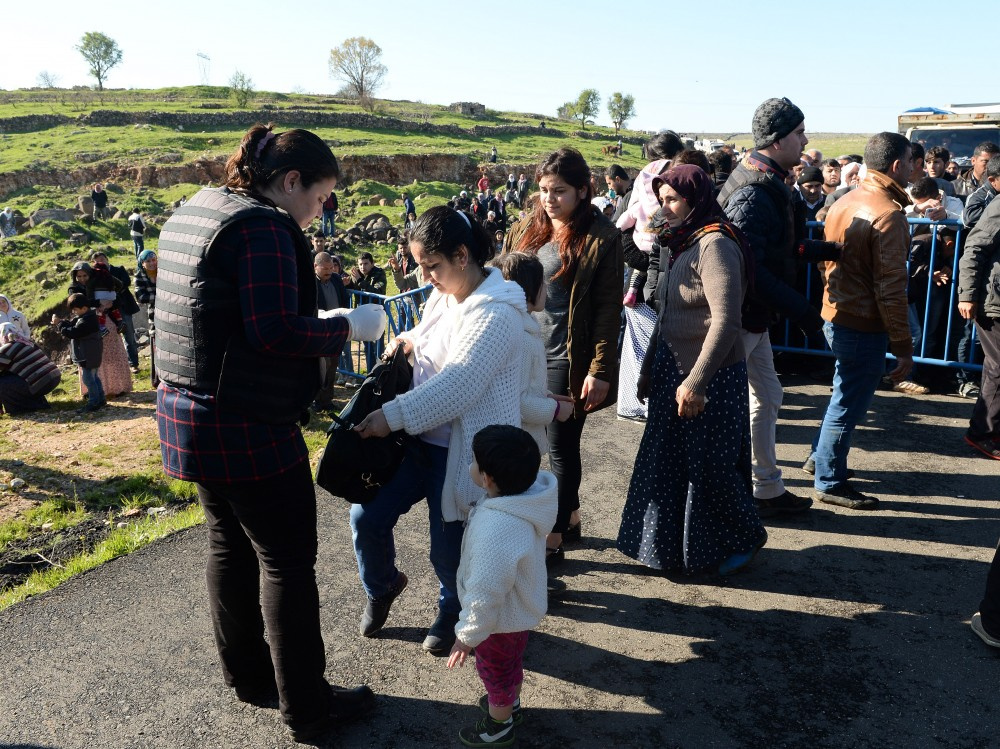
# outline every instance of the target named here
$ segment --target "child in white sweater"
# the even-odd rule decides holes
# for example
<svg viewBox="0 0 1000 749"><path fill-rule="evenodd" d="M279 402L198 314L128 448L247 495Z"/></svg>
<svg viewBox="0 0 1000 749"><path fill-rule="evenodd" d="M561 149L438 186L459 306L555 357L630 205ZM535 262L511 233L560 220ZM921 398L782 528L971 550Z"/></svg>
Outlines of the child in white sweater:
<svg viewBox="0 0 1000 749"><path fill-rule="evenodd" d="M479 700L479 707L486 715L474 725L462 729L458 735L464 745L476 747L507 747L515 742L514 726L521 722L519 697L523 678L522 660L529 631L539 624L547 610L547 575L545 561L545 539L555 520L557 509L557 481L549 471L539 471L540 453L533 437L522 429L507 425L493 425L480 430L473 439L473 461L469 470L474 483L485 490L485 497L472 506L463 538L457 584L462 610L455 629L456 639L448 661L448 668L463 665L468 654L475 648L476 669L488 693Z"/></svg>
<svg viewBox="0 0 1000 749"><path fill-rule="evenodd" d="M525 292L527 313L522 315L524 331L524 352L522 371L521 418L523 428L535 438L543 455L548 451L545 426L553 421L565 421L573 415L574 407L573 399L567 395L554 395L547 390L546 355L538 322L531 313L544 310L547 294L543 267L536 255L522 252L511 252L501 256L492 263L499 269L506 280L516 282Z"/></svg>

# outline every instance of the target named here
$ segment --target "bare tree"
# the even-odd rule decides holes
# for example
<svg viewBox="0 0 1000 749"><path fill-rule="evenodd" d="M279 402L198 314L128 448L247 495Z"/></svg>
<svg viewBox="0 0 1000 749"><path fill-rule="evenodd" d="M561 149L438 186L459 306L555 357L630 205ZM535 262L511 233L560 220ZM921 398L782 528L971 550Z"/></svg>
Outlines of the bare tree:
<svg viewBox="0 0 1000 749"><path fill-rule="evenodd" d="M366 37L353 37L330 51L329 68L331 76L344 82L346 88L354 98L361 100L371 99L374 93L381 84L388 69L381 62L382 50L376 43Z"/></svg>
<svg viewBox="0 0 1000 749"><path fill-rule="evenodd" d="M96 78L98 91L103 91L103 83L107 76L110 69L118 65L122 59L122 51L114 40L99 32L86 32L82 38L80 44L76 47L90 67L90 74Z"/></svg>
<svg viewBox="0 0 1000 749"><path fill-rule="evenodd" d="M37 84L39 88L49 89L56 88L59 80L59 76L46 70L42 70L37 77Z"/></svg>
<svg viewBox="0 0 1000 749"><path fill-rule="evenodd" d="M251 99L253 99L256 93L252 79L242 71L236 70L229 81L230 92L239 108L246 108Z"/></svg>
<svg viewBox="0 0 1000 749"><path fill-rule="evenodd" d="M608 101L608 112L613 124L615 128L616 135L618 135L620 130L629 120L635 116L634 96L616 92L611 95Z"/></svg>

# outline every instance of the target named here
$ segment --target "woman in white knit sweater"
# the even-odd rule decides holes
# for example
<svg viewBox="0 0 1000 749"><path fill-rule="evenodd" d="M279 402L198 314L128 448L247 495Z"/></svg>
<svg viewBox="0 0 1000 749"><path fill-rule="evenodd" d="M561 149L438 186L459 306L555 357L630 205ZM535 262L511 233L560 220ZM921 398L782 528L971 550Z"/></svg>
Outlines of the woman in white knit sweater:
<svg viewBox="0 0 1000 749"><path fill-rule="evenodd" d="M497 269L484 267L494 253L490 237L468 214L437 206L421 215L410 234L410 250L426 281L433 285L420 325L396 338L396 345L403 345L415 367L411 389L368 417L356 427L362 437L381 436L400 429L413 436L397 474L369 504L351 506L351 524L359 572L368 600L360 625L362 636L372 636L384 626L392 602L407 585L407 577L396 568L393 529L399 517L426 497L430 522L430 560L440 581L439 612L422 645L425 651L446 656L454 643L454 628L461 610L456 583L464 521L477 494L467 469L472 460L471 439L481 428L493 424L521 425L522 361L525 351L521 320L525 310L525 295L518 285L504 280Z"/></svg>

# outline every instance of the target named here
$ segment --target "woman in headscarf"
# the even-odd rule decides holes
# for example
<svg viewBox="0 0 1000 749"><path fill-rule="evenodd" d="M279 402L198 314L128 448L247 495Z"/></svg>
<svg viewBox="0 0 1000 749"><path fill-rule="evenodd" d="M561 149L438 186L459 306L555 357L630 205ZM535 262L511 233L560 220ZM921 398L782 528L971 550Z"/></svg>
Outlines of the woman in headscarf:
<svg viewBox="0 0 1000 749"><path fill-rule="evenodd" d="M0 238L15 236L17 232L15 217L11 208L7 207L0 213Z"/></svg>
<svg viewBox="0 0 1000 749"><path fill-rule="evenodd" d="M9 298L4 295L0 294L0 324L7 323L11 323L19 332L24 337L30 340L30 332L28 323L24 314L13 308Z"/></svg>
<svg viewBox="0 0 1000 749"><path fill-rule="evenodd" d="M159 381L155 365L155 338L154 321L156 286L158 263L157 255L153 250L145 249L137 256L137 268L135 276L135 293L136 301L147 306L148 332L150 344L151 384L155 389L158 385Z"/></svg>
<svg viewBox="0 0 1000 749"><path fill-rule="evenodd" d="M726 220L715 199L711 178L700 167L679 164L657 180L654 186L662 206L654 220L660 219L661 271L667 274L659 286L659 316L638 383L638 399L650 398L648 419L635 464L617 543L620 551L654 569L690 571L713 570L725 576L746 566L768 538L757 513L752 494L747 372L740 340L741 308L753 265L744 236Z"/></svg>
<svg viewBox="0 0 1000 749"><path fill-rule="evenodd" d="M132 392L133 388L131 368L121 336L116 333L108 317L107 327L102 330L103 352L99 373L106 397L112 397ZM74 264L71 270L70 284L67 290L68 294L83 293L91 306L97 306L97 302L93 299L93 269L88 263L80 261ZM80 374L80 391L82 396L87 396L87 389Z"/></svg>
<svg viewBox="0 0 1000 749"><path fill-rule="evenodd" d="M16 414L49 408L46 397L60 382L60 370L31 339L10 322L2 322L0 326L0 413Z"/></svg>

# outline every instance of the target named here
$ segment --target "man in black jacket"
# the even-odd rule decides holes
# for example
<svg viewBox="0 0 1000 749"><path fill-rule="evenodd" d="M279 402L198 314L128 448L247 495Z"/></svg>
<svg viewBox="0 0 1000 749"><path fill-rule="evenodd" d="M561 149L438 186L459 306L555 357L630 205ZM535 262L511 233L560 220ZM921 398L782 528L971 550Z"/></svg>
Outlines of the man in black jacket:
<svg viewBox="0 0 1000 749"><path fill-rule="evenodd" d="M1000 201L994 200L985 210L975 228L969 233L960 262L958 285L958 312L965 320L974 320L984 356L981 387L964 440L987 457L1000 460Z"/></svg>
<svg viewBox="0 0 1000 749"><path fill-rule="evenodd" d="M761 516L800 512L810 508L812 499L794 495L785 488L776 457L776 422L783 394L774 366L768 330L778 312L794 322L808 335L819 331L823 323L818 311L794 287L798 262L837 258L839 250L836 244L806 240L805 207L800 195L785 184L789 169L799 164L806 143L803 112L786 98L771 98L762 103L754 113L752 126L755 148L736 167L717 198L728 218L746 234L756 261L752 274L753 288L748 291L742 314L742 339L746 356L750 389L751 432L754 494Z"/></svg>

